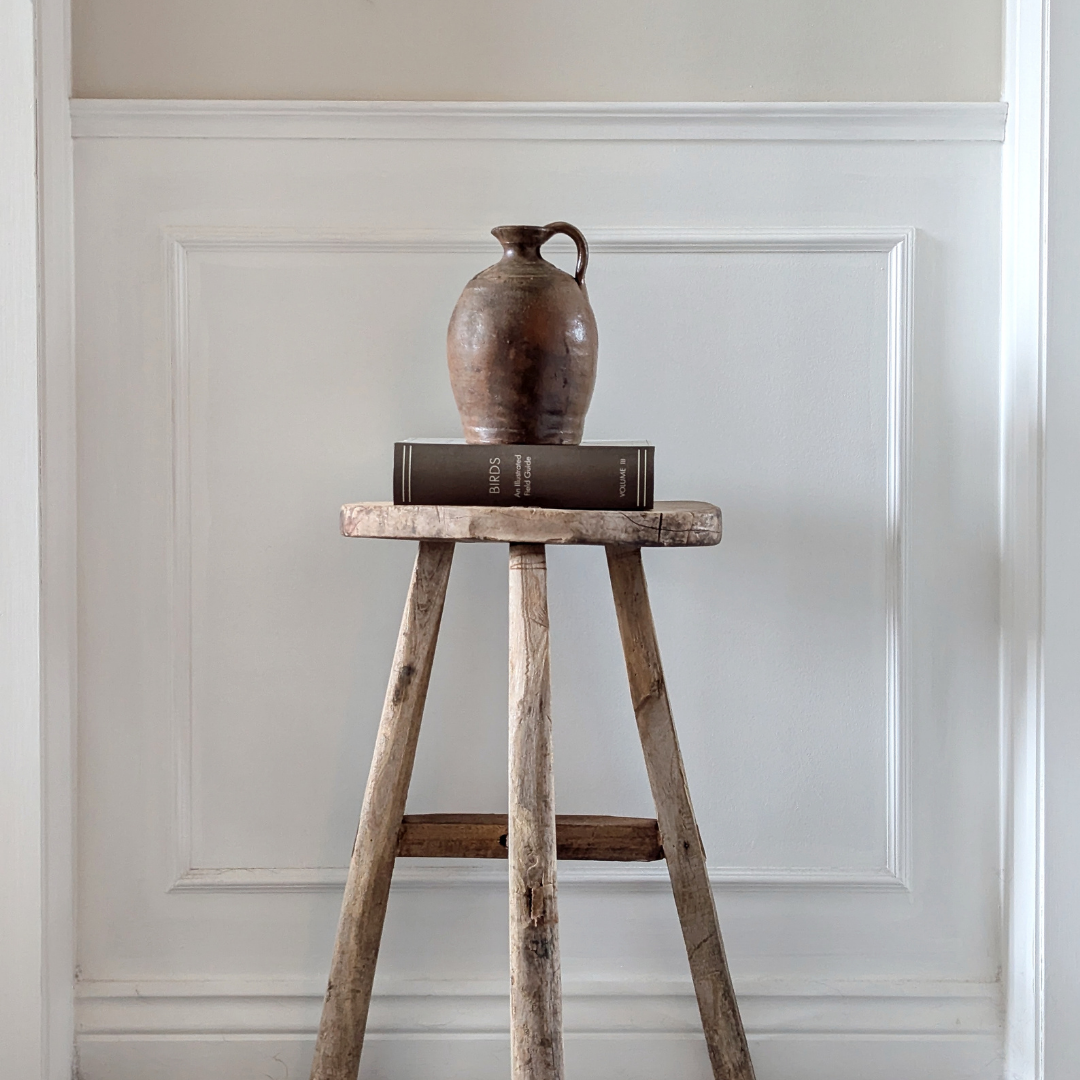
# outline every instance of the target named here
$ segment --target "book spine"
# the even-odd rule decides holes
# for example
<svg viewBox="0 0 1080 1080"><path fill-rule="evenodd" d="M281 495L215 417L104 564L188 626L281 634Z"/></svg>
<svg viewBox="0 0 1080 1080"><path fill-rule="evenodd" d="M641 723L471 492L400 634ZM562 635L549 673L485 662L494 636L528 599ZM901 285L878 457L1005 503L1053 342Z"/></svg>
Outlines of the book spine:
<svg viewBox="0 0 1080 1080"><path fill-rule="evenodd" d="M395 446L393 491L395 504L510 506L531 506L573 509L651 509L653 502L653 447L606 445L569 446L398 442Z"/></svg>

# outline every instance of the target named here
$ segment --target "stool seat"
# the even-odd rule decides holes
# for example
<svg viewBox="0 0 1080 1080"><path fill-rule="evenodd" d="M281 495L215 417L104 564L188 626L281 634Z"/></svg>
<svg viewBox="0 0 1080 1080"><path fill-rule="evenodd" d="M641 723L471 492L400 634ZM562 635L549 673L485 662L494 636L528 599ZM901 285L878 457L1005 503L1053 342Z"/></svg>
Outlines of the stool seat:
<svg viewBox="0 0 1080 1080"><path fill-rule="evenodd" d="M691 547L712 546L720 543L722 532L720 508L705 501L655 502L653 510L582 510L533 507L505 507L396 504L385 502L364 502L344 505L341 511L341 533L348 537L463 542L501 542L539 544L629 545L651 547Z"/></svg>

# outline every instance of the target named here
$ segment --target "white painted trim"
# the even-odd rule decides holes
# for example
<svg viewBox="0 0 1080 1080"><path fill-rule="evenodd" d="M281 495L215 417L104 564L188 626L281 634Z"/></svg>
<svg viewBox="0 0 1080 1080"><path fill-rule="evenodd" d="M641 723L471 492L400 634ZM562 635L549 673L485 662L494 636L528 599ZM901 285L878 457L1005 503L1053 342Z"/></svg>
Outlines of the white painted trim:
<svg viewBox="0 0 1080 1080"><path fill-rule="evenodd" d="M779 252L880 253L887 256L887 488L884 508L887 538L886 714L886 850L881 868L709 867L713 885L766 888L813 887L864 889L908 889L910 878L910 697L907 686L906 593L907 476L910 442L911 333L915 229L754 229L720 230L626 228L591 231L590 244L596 253ZM192 723L191 680L192 648L191 483L190 475L188 262L192 253L229 251L322 252L487 252L491 240L471 233L370 231L361 233L281 228L175 228L165 231L173 394L173 465L171 603L173 631L174 863L172 890L253 891L338 889L344 884L346 868L233 867L213 868L195 866L192 848ZM506 887L505 869L493 865L403 865L394 873L395 888L460 885ZM560 882L566 886L667 887L666 868L662 865L605 866L589 863L560 870Z"/></svg>
<svg viewBox="0 0 1080 1080"><path fill-rule="evenodd" d="M73 799L73 738L75 647L74 451L74 381L71 346L73 295L71 152L69 125L68 6L66 0L4 3L0 37L0 291L0 784L0 927L0 1044L3 1048L1 1072L29 1080L71 1080L74 1016Z"/></svg>
<svg viewBox="0 0 1080 1080"><path fill-rule="evenodd" d="M485 139L853 141L1003 141L1007 106L997 102L953 103L887 103L847 102L767 103L427 102L94 100L84 99L70 103L75 138L154 138Z"/></svg>
<svg viewBox="0 0 1080 1080"><path fill-rule="evenodd" d="M1002 225L1000 537L1001 569L1001 730L1003 975L1006 1017L1004 1070L1007 1080L1042 1080L1044 1011L1043 934L1043 498L1044 454L1046 63L1047 33L1046 0L1007 0L1005 93L1011 108L1003 155Z"/></svg>
<svg viewBox="0 0 1080 1080"><path fill-rule="evenodd" d="M1040 753L1044 846L1042 853L1044 933L1044 1025L1043 1070L1046 1080L1072 1080L1080 1071L1080 870L1080 669L1080 406L1080 187L1080 6L1050 1L1044 11L1043 96L1043 216L1042 245L1044 473L1043 656L1043 737Z"/></svg>
<svg viewBox="0 0 1080 1080"><path fill-rule="evenodd" d="M1000 986L996 983L938 981L741 979L735 985L742 1016L751 1037L910 1035L965 1038L999 1032ZM78 1029L80 1041L97 1039L115 1041L207 1035L225 1038L292 1035L313 1037L318 1027L325 986L308 979L194 980L85 983L78 987ZM416 982L377 980L368 1030L371 1035L417 1037L434 1035L481 1038L509 1034L508 983L484 981ZM630 979L603 981L567 979L563 988L565 1030L568 1035L633 1033L655 1035L700 1034L700 1017L691 983Z"/></svg>
<svg viewBox="0 0 1080 1080"><path fill-rule="evenodd" d="M43 892L44 852L40 605L39 352L40 348L37 160L35 123L37 56L34 6L17 0L4 0L0 8L0 226L0 868L0 1039L5 1074L35 1080L44 1076L46 1010L43 981L46 928Z"/></svg>
<svg viewBox="0 0 1080 1080"><path fill-rule="evenodd" d="M75 892L75 739L77 700L77 582L76 578L77 492L76 387L74 348L74 221L72 144L70 126L70 0L36 0L39 65L38 110L41 287L43 346L40 359L41 491L42 736L44 796L43 871L45 938L44 973L45 1010L43 1075L49 1080L72 1080L74 1048Z"/></svg>
<svg viewBox="0 0 1080 1080"><path fill-rule="evenodd" d="M905 237L889 249L887 325L887 388L886 525L888 546L886 580L887 635L886 640L886 806L887 846L886 869L900 887L910 889L911 799L910 755L912 732L908 627L908 567L909 473L911 450L911 401L915 230L905 230Z"/></svg>
<svg viewBox="0 0 1080 1080"><path fill-rule="evenodd" d="M231 892L340 891L346 882L346 867L300 868L216 868L190 867L180 870L169 891ZM728 888L780 889L818 887L852 890L892 890L908 888L898 876L886 868L866 871L842 868L763 867L759 868L715 866L708 867L711 884ZM407 860L397 864L392 882L395 890L458 887L508 888L506 862L482 860L455 860L445 864L431 860ZM559 864L559 888L614 887L624 891L630 889L670 889L665 863L649 864Z"/></svg>

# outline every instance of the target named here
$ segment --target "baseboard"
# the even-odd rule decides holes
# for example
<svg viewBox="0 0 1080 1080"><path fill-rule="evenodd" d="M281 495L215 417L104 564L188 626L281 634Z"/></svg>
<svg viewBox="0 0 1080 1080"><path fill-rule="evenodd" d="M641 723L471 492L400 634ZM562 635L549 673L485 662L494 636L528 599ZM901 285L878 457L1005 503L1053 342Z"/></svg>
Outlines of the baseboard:
<svg viewBox="0 0 1080 1080"><path fill-rule="evenodd" d="M985 1080L1000 1075L1000 987L997 983L743 979L737 990L760 1080L969 1080ZM193 1076L210 1080L295 1080L308 1070L322 1001L321 986L307 979L275 980L190 980L171 982L90 982L79 985L78 1008L79 1080L170 1080ZM364 1055L364 1080L502 1080L509 1072L509 1014L505 983L477 981L381 982L373 1001ZM710 1074L695 1001L689 982L568 980L563 990L567 1073L592 1080L651 1080L664 1074L686 1080L709 1080Z"/></svg>
<svg viewBox="0 0 1080 1080"><path fill-rule="evenodd" d="M749 1037L757 1080L998 1080L1001 1074L999 1040L991 1035L942 1035L938 1036L827 1036ZM100 1035L80 1039L76 1080L302 1080L308 1075L314 1042L312 1035L245 1038L202 1036L164 1038L151 1036L123 1040ZM361 1068L362 1080L504 1080L510 1073L509 1039L505 1034L494 1036L445 1034L393 1036L375 1033L366 1040ZM655 1080L664 1076L683 1080L713 1080L702 1037L695 1034L567 1034L564 1040L567 1076L584 1080Z"/></svg>
<svg viewBox="0 0 1080 1080"><path fill-rule="evenodd" d="M895 1036L993 1033L999 1029L1000 986L996 983L954 981L816 980L742 979L736 987L747 1031L762 1036L817 1035ZM308 979L216 980L142 981L97 981L81 983L78 989L78 1030L82 1035L139 1036L230 1036L314 1034L318 1027L323 985ZM500 1036L509 1030L508 985L499 981L381 981L376 984L368 1030L383 1035L456 1034ZM564 985L564 1029L580 1034L647 1033L670 1035L701 1030L691 983L635 980L567 980Z"/></svg>

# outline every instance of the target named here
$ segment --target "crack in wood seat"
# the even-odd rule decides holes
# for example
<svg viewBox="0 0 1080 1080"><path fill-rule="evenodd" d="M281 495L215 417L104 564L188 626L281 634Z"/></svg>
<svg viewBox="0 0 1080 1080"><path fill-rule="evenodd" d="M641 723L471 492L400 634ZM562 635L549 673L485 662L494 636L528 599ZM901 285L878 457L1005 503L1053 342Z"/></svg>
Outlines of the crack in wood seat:
<svg viewBox="0 0 1080 1080"><path fill-rule="evenodd" d="M464 542L498 542L544 544L628 545L650 547L697 547L718 545L722 534L721 511L711 503L691 501L656 502L653 510L573 510L532 507L497 507L430 505L397 505L385 502L361 502L341 507L341 533L348 537Z"/></svg>

